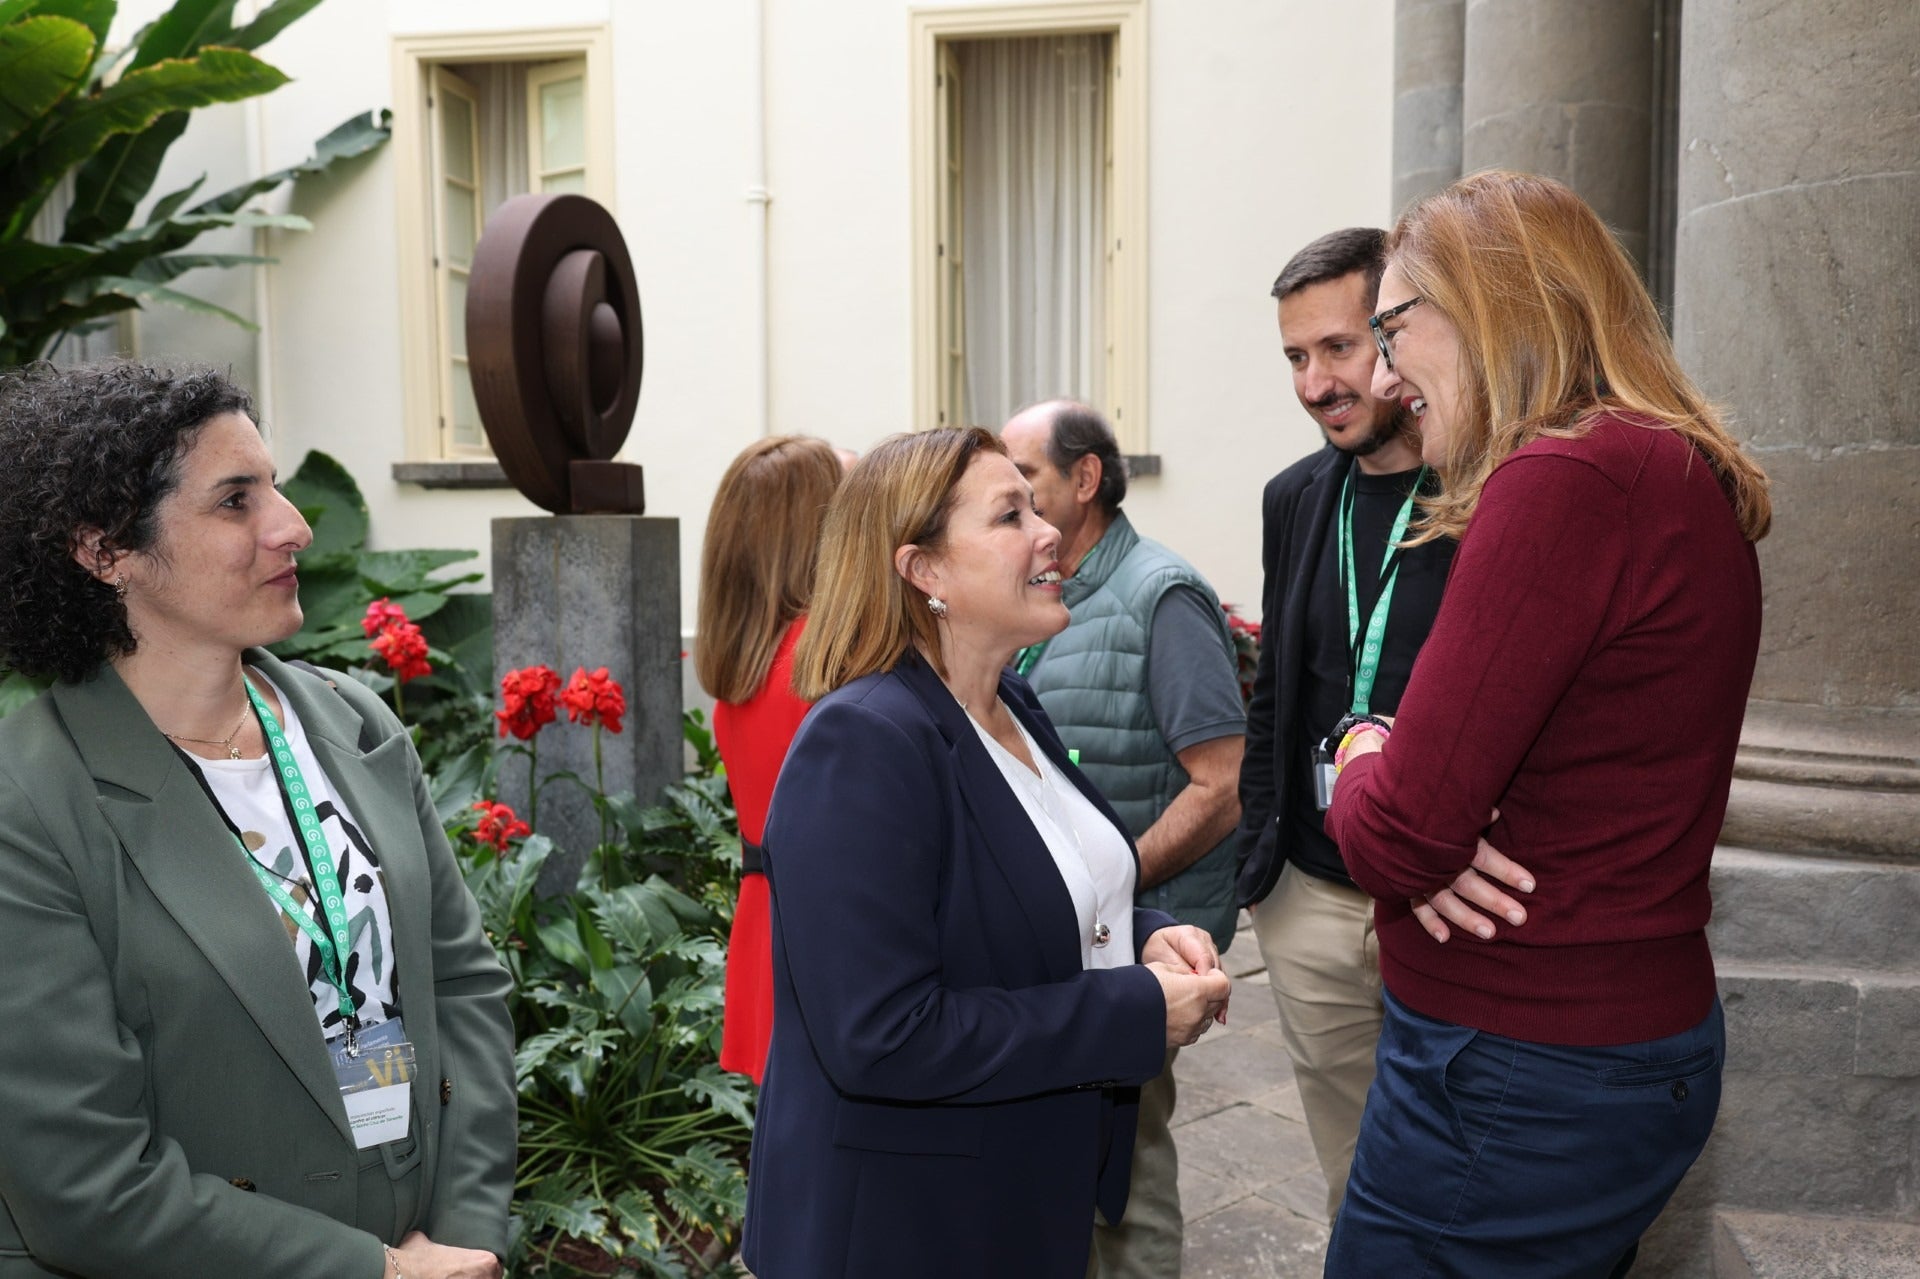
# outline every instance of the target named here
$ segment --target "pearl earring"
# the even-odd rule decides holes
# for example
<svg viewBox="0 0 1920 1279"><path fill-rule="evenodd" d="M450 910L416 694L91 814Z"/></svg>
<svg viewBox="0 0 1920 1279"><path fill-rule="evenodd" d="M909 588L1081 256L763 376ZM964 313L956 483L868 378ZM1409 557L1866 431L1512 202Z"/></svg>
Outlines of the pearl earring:
<svg viewBox="0 0 1920 1279"><path fill-rule="evenodd" d="M935 617L943 620L947 618L949 613L949 608L946 602L938 597L930 596L927 601L927 605Z"/></svg>

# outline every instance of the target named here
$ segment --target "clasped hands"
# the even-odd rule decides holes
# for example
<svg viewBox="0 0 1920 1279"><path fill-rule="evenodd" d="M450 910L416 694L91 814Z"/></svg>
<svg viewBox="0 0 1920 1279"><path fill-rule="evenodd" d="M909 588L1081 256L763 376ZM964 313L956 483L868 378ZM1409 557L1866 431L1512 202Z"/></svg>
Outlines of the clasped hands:
<svg viewBox="0 0 1920 1279"><path fill-rule="evenodd" d="M1141 951L1141 961L1160 983L1166 1008L1166 1037L1169 1048L1195 1044L1213 1023L1225 1025L1232 981L1219 964L1217 950L1209 933L1193 925L1176 925L1154 931Z"/></svg>

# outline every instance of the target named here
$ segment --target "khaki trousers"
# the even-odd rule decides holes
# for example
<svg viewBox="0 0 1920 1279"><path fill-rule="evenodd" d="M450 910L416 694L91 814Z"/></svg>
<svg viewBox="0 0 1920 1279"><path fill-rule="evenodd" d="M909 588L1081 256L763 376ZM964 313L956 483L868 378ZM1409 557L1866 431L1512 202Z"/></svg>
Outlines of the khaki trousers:
<svg viewBox="0 0 1920 1279"><path fill-rule="evenodd" d="M1344 1195L1367 1094L1374 1077L1375 1055L1383 1014L1378 953L1371 899L1359 890L1308 875L1287 864L1271 894L1252 909L1254 929L1276 1001L1309 1132L1328 1185L1328 1222L1334 1221Z"/></svg>
<svg viewBox="0 0 1920 1279"><path fill-rule="evenodd" d="M1087 1274L1089 1279L1174 1279L1180 1274L1184 1224L1178 1189L1178 1157L1169 1124L1178 1098L1173 1067L1178 1048L1169 1048L1162 1073L1142 1087L1127 1204L1120 1225L1110 1227L1096 1209L1093 1242Z"/></svg>

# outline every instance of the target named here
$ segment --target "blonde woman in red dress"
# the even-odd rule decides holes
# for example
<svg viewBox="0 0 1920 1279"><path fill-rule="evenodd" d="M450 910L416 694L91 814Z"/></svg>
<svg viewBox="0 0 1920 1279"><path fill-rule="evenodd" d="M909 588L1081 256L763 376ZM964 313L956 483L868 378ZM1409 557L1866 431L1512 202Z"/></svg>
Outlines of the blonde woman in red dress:
<svg viewBox="0 0 1920 1279"><path fill-rule="evenodd" d="M713 727L738 816L743 846L743 878L729 942L721 1067L761 1081L772 1031L773 1007L768 890L758 857L769 801L789 744L809 706L791 691L792 662L813 588L815 555L825 511L844 471L839 456L824 440L781 435L756 442L735 458L722 479L711 508L703 546L695 666L701 685L717 699Z"/></svg>

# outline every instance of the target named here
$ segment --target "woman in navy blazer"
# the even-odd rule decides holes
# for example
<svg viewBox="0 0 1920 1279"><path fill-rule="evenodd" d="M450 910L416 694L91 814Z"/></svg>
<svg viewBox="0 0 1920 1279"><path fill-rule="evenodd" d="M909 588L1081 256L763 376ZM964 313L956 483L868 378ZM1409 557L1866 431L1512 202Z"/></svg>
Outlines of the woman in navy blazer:
<svg viewBox="0 0 1920 1279"><path fill-rule="evenodd" d="M1005 669L1014 651L1063 629L1056 531L1041 520L1028 486L987 431L945 429L891 438L859 462L837 495L825 526L812 620L796 656L795 691L818 702L798 733L774 793L764 848L773 901L775 1029L753 1140L744 1257L760 1279L859 1276L1084 1276L1095 1205L1116 1222L1124 1209L1138 1086L1159 1072L1167 1045L1191 1043L1224 1012L1230 983L1205 932L1131 905L1138 861L1119 821L1073 765L1025 682Z"/></svg>

